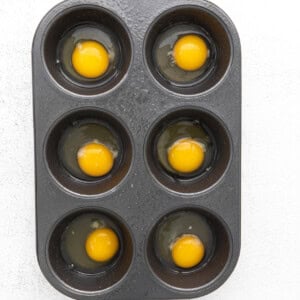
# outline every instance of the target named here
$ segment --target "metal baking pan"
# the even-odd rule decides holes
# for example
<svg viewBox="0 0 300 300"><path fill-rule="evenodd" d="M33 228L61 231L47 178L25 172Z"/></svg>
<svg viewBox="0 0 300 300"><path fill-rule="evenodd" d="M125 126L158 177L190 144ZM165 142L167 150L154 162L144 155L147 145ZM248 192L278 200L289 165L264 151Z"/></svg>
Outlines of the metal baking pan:
<svg viewBox="0 0 300 300"><path fill-rule="evenodd" d="M65 295L77 299L188 299L205 295L220 287L231 274L237 262L240 250L241 158L241 53L239 37L233 23L223 11L210 2L199 0L186 1L182 0L156 1L138 0L70 0L55 6L43 19L37 29L32 50L34 119L35 146L37 255L41 270L50 283ZM80 24L91 24L108 28L118 41L120 60L115 73L105 81L79 84L63 74L57 55L59 44L65 33ZM193 24L201 28L209 37L214 48L214 62L209 71L200 81L190 85L172 84L160 74L153 58L153 50L157 37L166 29L179 24ZM109 176L90 181L71 176L61 163L58 152L60 140L67 128L86 120L105 123L116 133L122 154ZM113 265L93 274L87 274L70 267L61 253L61 241L64 231L73 219L85 213L97 213L111 219L116 226L121 244L118 256ZM206 128L214 144L215 150L211 163L202 173L190 178L174 177L161 169L153 149L162 128L177 118L186 118L199 121ZM203 264L189 271L169 268L161 262L154 248L156 232L166 216L182 212L197 213L206 221L213 233L213 246L211 254Z"/></svg>

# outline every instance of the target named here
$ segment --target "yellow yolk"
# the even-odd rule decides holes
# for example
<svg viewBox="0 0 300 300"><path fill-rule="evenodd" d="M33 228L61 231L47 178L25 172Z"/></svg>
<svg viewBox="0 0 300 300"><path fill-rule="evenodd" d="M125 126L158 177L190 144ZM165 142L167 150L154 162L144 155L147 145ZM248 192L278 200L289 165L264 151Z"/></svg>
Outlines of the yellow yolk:
<svg viewBox="0 0 300 300"><path fill-rule="evenodd" d="M77 158L78 164L81 170L87 175L94 177L104 176L110 172L112 168L114 163L114 159L113 154L109 148L102 144L94 143L89 143L80 148L77 154Z"/></svg>
<svg viewBox="0 0 300 300"><path fill-rule="evenodd" d="M92 232L87 238L85 246L86 252L89 258L97 262L106 262L110 260L115 256L119 249L119 241L117 236L115 232L108 228L100 228L102 229L97 229Z"/></svg>
<svg viewBox="0 0 300 300"><path fill-rule="evenodd" d="M72 63L73 67L78 74L86 78L96 78L102 76L107 70L109 66L109 55L105 47L98 42L94 41L84 41L82 42L78 42L75 47L73 51L72 58Z"/></svg>
<svg viewBox="0 0 300 300"><path fill-rule="evenodd" d="M187 35L178 39L174 47L173 51L173 55L176 65L183 70L188 71L195 71L201 68L206 62L208 58L209 52L208 46L204 40L200 37L196 35Z"/></svg>
<svg viewBox="0 0 300 300"><path fill-rule="evenodd" d="M187 269L194 267L200 263L203 259L205 254L205 248L201 240L197 236L193 235L183 235L179 237L171 247L171 252L173 261L178 267Z"/></svg>
<svg viewBox="0 0 300 300"><path fill-rule="evenodd" d="M205 150L203 145L194 140L190 138L184 138L186 139L181 139L175 142L168 150L168 160L171 167L176 171L183 173L191 173L195 171L200 168L204 161L205 155Z"/></svg>

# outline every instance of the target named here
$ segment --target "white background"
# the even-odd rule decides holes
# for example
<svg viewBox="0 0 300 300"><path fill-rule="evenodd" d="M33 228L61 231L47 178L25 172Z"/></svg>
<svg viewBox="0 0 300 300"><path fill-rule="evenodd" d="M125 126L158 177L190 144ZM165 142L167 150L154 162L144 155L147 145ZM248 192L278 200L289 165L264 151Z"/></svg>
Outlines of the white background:
<svg viewBox="0 0 300 300"><path fill-rule="evenodd" d="M243 186L242 209L242 249L240 259L235 272L221 288L212 294L201 299L208 300L286 299L291 300L300 300L300 200L299 196L300 142L300 63L299 12L298 1L260 0L243 1L239 0L215 0L231 17L239 30L243 51L243 167L242 178ZM0 117L0 252L0 299L67 299L49 285L40 272L35 255L34 171L33 164L33 135L31 81L31 45L34 32L41 18L53 5L58 4L58 0L1 0L0 11Z"/></svg>

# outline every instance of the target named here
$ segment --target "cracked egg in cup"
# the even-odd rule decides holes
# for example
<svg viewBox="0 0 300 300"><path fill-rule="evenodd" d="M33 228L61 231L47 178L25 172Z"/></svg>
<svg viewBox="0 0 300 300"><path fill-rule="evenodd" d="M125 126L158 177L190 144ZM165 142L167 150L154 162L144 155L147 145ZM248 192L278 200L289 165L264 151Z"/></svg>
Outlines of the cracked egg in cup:
<svg viewBox="0 0 300 300"><path fill-rule="evenodd" d="M66 130L59 143L59 155L61 163L68 172L75 177L84 180L92 180L109 175L112 170L119 160L120 148L120 144L118 138L110 128L103 124L99 123L90 123L88 121L72 124L74 125Z"/></svg>
<svg viewBox="0 0 300 300"><path fill-rule="evenodd" d="M91 86L105 83L112 78L115 77L121 63L121 58L122 58L120 46L118 40L113 33L106 26L87 24L89 25L79 25L67 32L60 42L59 44L57 56L57 63L61 68L64 74L72 81L80 85L91 85Z"/></svg>
<svg viewBox="0 0 300 300"><path fill-rule="evenodd" d="M215 63L216 53L215 47L211 40L210 36L199 26L192 24L177 24L161 32L154 43L153 58L157 69L164 79L172 84L180 86L189 86L201 81L213 68Z"/></svg>
<svg viewBox="0 0 300 300"><path fill-rule="evenodd" d="M156 147L156 151L158 160L163 169L171 175L185 178L198 176L209 169L214 156L215 148L211 136L205 126L196 120L183 120L174 121L166 126L161 132L157 140Z"/></svg>

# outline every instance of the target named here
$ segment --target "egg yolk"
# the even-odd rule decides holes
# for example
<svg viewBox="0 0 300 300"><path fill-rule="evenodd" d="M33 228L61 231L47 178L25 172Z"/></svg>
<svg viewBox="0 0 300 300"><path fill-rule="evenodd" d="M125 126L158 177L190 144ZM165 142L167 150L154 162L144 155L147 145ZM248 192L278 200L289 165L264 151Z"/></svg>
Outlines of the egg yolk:
<svg viewBox="0 0 300 300"><path fill-rule="evenodd" d="M190 138L184 138L186 139L181 139L175 142L168 150L168 160L171 167L175 170L182 173L191 173L195 171L200 168L204 161L205 155L205 150L203 145L196 141Z"/></svg>
<svg viewBox="0 0 300 300"><path fill-rule="evenodd" d="M72 58L72 63L73 67L78 74L86 78L96 78L102 76L107 70L109 66L109 56L108 52L104 46L98 42L94 41L85 41L81 42L78 42L75 47L73 51Z"/></svg>
<svg viewBox="0 0 300 300"><path fill-rule="evenodd" d="M183 235L177 239L171 247L171 252L173 261L175 265L181 268L185 268L186 269L194 267L200 263L203 259L205 254L205 248L201 240L197 236L193 235L187 235Z"/></svg>
<svg viewBox="0 0 300 300"><path fill-rule="evenodd" d="M195 71L201 68L206 62L208 58L209 52L208 46L204 40L200 37L196 35L187 35L178 39L173 49L173 57L177 66L185 71Z"/></svg>
<svg viewBox="0 0 300 300"><path fill-rule="evenodd" d="M77 158L78 164L80 168L86 175L94 177L104 176L110 172L112 168L114 163L114 159L113 154L109 148L102 144L94 143L89 143L80 148L77 154Z"/></svg>
<svg viewBox="0 0 300 300"><path fill-rule="evenodd" d="M100 228L102 229L97 229L92 232L87 238L85 246L86 252L89 258L97 262L106 262L110 260L115 256L119 249L119 241L117 236L115 232L108 228Z"/></svg>

